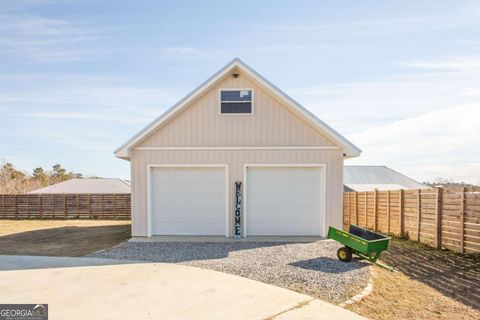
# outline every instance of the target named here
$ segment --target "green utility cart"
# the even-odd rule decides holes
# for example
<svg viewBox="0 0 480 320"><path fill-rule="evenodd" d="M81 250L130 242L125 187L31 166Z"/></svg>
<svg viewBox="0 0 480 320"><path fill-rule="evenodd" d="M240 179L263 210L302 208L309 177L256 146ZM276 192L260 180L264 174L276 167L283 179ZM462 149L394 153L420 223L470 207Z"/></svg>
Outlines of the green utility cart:
<svg viewBox="0 0 480 320"><path fill-rule="evenodd" d="M338 259L344 262L349 262L352 258L352 254L356 255L389 270L394 271L394 268L383 264L377 261L382 251L387 250L390 238L390 237L370 231L355 225L351 224L348 232L331 227L329 227L328 238L337 241L345 246L337 250L337 255Z"/></svg>

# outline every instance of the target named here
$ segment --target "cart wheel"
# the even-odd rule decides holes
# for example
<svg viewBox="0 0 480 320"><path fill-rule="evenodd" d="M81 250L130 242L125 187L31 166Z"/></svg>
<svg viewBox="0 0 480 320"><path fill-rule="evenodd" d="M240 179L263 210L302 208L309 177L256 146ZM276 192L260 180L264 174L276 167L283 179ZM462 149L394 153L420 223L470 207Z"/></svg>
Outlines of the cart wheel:
<svg viewBox="0 0 480 320"><path fill-rule="evenodd" d="M339 249L338 248L337 255L338 259L342 261L343 262L350 262L352 259L352 249L348 247L343 247Z"/></svg>

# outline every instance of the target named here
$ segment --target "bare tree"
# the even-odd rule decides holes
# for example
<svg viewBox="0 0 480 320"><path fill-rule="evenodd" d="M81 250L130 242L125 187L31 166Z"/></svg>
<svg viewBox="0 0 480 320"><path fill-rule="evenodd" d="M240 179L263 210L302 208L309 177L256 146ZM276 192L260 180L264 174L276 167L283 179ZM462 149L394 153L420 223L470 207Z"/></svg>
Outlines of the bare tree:
<svg viewBox="0 0 480 320"><path fill-rule="evenodd" d="M45 171L42 167L38 167L33 170L32 175L30 175L26 172L21 171L16 169L13 164L2 159L0 166L0 193L25 193L35 189L68 180L74 178L83 178L83 174L79 173L69 172L59 164L57 164L52 167L52 171Z"/></svg>

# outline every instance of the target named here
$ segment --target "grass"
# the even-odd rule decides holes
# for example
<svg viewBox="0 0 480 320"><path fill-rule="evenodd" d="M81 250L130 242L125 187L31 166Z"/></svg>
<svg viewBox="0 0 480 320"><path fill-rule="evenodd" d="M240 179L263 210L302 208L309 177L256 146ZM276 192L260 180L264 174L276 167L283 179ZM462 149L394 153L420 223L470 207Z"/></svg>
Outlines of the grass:
<svg viewBox="0 0 480 320"><path fill-rule="evenodd" d="M85 220L0 220L0 254L7 255L32 255L55 256L69 256L73 257L86 255L102 249L110 248L126 240L130 237L130 221Z"/></svg>
<svg viewBox="0 0 480 320"><path fill-rule="evenodd" d="M480 265L478 257L463 256L449 251L439 250L407 240L393 239L389 249L382 257L382 261L398 268L401 272L393 273L375 266L374 285L373 292L361 301L346 308L369 318L381 320L402 319L480 319Z"/></svg>

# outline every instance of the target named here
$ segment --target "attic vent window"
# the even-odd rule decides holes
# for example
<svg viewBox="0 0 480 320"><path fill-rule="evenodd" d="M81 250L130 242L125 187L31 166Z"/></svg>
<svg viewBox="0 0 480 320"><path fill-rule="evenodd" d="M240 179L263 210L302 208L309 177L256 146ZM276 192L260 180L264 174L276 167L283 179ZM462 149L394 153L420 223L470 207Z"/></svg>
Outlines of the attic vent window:
<svg viewBox="0 0 480 320"><path fill-rule="evenodd" d="M220 90L220 114L253 114L253 91L250 89L230 89L228 90Z"/></svg>

